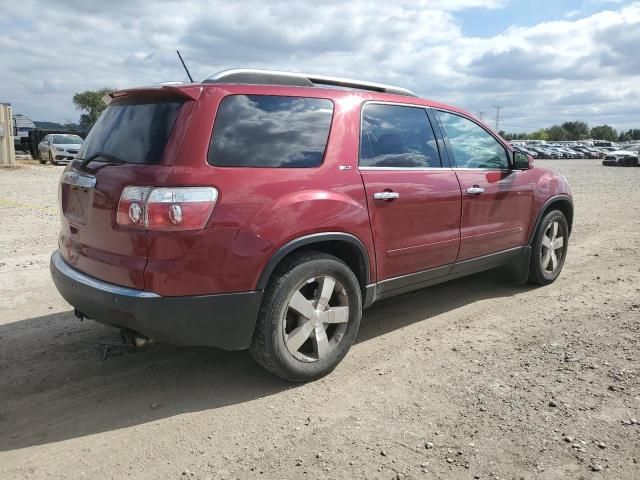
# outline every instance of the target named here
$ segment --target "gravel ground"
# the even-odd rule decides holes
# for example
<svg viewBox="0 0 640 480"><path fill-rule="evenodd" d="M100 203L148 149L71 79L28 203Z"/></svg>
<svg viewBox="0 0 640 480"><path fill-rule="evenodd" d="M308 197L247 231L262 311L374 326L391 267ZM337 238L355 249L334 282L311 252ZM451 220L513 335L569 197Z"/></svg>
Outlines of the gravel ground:
<svg viewBox="0 0 640 480"><path fill-rule="evenodd" d="M259 369L247 353L157 345L144 352L99 361L94 344L117 339L116 331L92 322L75 320L68 305L58 296L48 275L48 256L57 243L56 183L62 168L32 164L0 173L0 478L120 478L419 479L426 478L461 479L640 479L640 209L640 169L606 168L597 161L539 161L568 177L576 198L576 218L567 263L559 280L548 288L512 287L490 272L382 302L366 312L357 344L332 375L308 385L287 385Z"/></svg>

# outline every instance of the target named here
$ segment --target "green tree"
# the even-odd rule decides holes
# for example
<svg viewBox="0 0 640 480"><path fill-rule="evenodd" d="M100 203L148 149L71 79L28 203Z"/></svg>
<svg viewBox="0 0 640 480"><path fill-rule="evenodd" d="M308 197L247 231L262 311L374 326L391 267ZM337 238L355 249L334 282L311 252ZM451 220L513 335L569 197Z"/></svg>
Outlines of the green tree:
<svg viewBox="0 0 640 480"><path fill-rule="evenodd" d="M567 140L581 140L585 139L589 137L590 131L587 123L579 121L574 121L570 122L565 122L560 126L569 133L569 137Z"/></svg>
<svg viewBox="0 0 640 480"><path fill-rule="evenodd" d="M83 129L88 130L91 128L98 118L100 114L106 107L106 105L103 100L103 97L114 90L106 87L99 90L92 91L92 90L76 93L73 97L74 106L79 110L83 112L80 117L80 124Z"/></svg>
<svg viewBox="0 0 640 480"><path fill-rule="evenodd" d="M591 129L591 136L593 139L600 140L610 141L614 142L618 140L618 134L616 130L612 127L608 125L599 125L601 126L596 126Z"/></svg>
<svg viewBox="0 0 640 480"><path fill-rule="evenodd" d="M619 137L619 141L629 141L640 140L640 129L630 129L626 132L621 132Z"/></svg>
<svg viewBox="0 0 640 480"><path fill-rule="evenodd" d="M555 125L547 129L548 140L553 141L558 141L571 140L570 136L571 136L569 132L563 127L558 125Z"/></svg>
<svg viewBox="0 0 640 480"><path fill-rule="evenodd" d="M620 132L618 139L618 141L623 142L633 140L632 134L630 129L629 131L625 132Z"/></svg>
<svg viewBox="0 0 640 480"><path fill-rule="evenodd" d="M549 140L549 135L547 129L540 129L529 134L527 138L534 140Z"/></svg>

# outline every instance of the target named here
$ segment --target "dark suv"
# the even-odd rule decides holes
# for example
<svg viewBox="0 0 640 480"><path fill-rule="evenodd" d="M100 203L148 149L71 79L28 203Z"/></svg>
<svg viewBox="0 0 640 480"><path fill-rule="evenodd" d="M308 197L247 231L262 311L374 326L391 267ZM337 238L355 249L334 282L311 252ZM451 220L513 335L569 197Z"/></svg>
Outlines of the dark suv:
<svg viewBox="0 0 640 480"><path fill-rule="evenodd" d="M60 182L61 220L59 248L51 257L51 274L60 293L75 309L76 315L118 327L139 337L174 343L250 350L258 362L273 373L291 381L307 381L327 374L341 361L356 338L363 310L374 301L500 266L518 283L550 284L557 278L565 261L573 215L572 199L566 178L534 165L529 156L516 152L486 125L459 108L421 99L403 88L336 78L259 70L230 70L196 84L158 86L117 91L88 136L77 158L66 167Z"/></svg>

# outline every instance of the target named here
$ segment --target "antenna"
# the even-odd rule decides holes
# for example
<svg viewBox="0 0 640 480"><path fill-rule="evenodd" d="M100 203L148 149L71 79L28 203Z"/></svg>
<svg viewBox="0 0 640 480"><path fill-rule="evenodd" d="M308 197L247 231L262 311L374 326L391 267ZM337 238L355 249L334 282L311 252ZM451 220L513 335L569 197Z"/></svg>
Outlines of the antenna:
<svg viewBox="0 0 640 480"><path fill-rule="evenodd" d="M182 57L179 51L180 50L176 50L178 56L185 70L190 81L191 82L193 83L193 79Z"/></svg>

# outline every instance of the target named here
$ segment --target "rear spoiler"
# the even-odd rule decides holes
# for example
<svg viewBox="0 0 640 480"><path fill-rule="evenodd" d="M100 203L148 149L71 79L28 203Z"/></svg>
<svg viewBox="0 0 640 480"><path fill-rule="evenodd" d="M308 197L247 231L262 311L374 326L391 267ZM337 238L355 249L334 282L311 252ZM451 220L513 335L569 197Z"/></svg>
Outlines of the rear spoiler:
<svg viewBox="0 0 640 480"><path fill-rule="evenodd" d="M103 96L102 100L108 105L115 99L129 96L148 95L150 96L166 94L177 96L185 99L194 101L198 100L203 87L199 84L185 84L177 83L175 84L165 84L143 87L137 87L115 91Z"/></svg>

